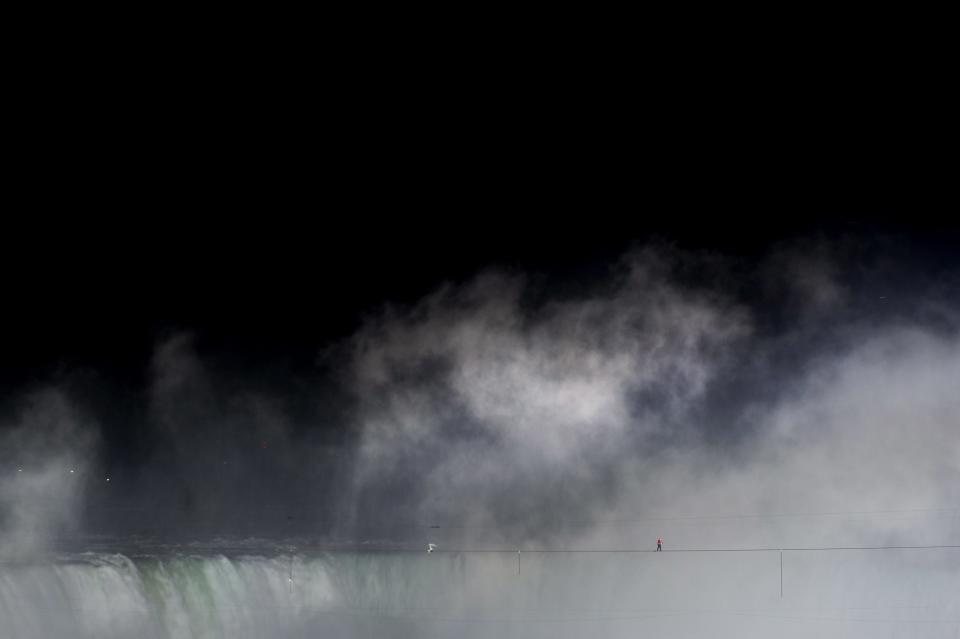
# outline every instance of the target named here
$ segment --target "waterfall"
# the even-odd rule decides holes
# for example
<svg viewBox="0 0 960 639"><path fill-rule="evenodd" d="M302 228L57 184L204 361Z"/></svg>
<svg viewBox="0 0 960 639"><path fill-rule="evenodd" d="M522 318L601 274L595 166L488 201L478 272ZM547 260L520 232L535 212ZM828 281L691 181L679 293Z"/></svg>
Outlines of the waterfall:
<svg viewBox="0 0 960 639"><path fill-rule="evenodd" d="M385 637L426 639L444 637L499 637L773 636L802 637L817 633L840 637L867 637L881 628L888 637L955 637L960 621L960 550L784 553L784 597L780 598L780 553L525 553L519 560L516 553L337 552L271 556L74 554L43 562L0 565L0 639L147 639Z"/></svg>

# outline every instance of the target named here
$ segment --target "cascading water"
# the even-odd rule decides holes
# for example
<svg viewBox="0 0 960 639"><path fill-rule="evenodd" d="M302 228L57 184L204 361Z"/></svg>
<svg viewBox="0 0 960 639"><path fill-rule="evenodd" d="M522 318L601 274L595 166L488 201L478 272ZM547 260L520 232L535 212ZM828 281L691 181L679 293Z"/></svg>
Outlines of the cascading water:
<svg viewBox="0 0 960 639"><path fill-rule="evenodd" d="M779 553L525 553L519 558L515 552L335 552L273 556L208 554L126 555L89 553L62 556L51 562L0 565L0 639L238 638L393 637L402 638L507 637L766 636L802 637L817 633L840 637L865 637L881 626L888 637L955 637L960 615L960 551L938 550L787 552L784 560L785 594L780 598Z"/></svg>

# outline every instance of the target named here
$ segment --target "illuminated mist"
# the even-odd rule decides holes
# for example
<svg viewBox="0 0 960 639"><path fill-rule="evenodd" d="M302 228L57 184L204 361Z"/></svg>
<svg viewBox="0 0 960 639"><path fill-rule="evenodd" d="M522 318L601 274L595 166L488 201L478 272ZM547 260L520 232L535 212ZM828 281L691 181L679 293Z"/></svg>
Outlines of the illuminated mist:
<svg viewBox="0 0 960 639"><path fill-rule="evenodd" d="M465 282L447 284L411 306L387 306L370 315L352 336L319 352L317 376L287 380L274 371L228 370L187 331L169 335L156 346L142 417L150 447L138 467L105 489L109 469L99 461L97 421L69 383L25 397L0 433L0 637L367 637L808 637L958 637L960 630L960 299L957 273L926 274L901 254L878 258L840 243L810 240L776 247L757 262L644 245L614 261L602 276L559 284L539 274L489 268ZM665 539L665 553L652 553L658 535Z"/></svg>

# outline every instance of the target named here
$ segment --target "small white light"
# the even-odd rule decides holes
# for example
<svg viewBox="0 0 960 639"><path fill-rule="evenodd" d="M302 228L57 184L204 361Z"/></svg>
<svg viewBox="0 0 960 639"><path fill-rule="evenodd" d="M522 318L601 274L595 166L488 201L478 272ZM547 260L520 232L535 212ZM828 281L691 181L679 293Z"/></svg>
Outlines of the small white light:
<svg viewBox="0 0 960 639"><path fill-rule="evenodd" d="M17 472L22 472L22 468L21 468L17 470L19 471Z"/></svg>
<svg viewBox="0 0 960 639"><path fill-rule="evenodd" d="M110 482L110 478L108 478L110 477L106 478L106 482Z"/></svg>
<svg viewBox="0 0 960 639"><path fill-rule="evenodd" d="M74 470L72 469L71 468L70 473L74 473Z"/></svg>

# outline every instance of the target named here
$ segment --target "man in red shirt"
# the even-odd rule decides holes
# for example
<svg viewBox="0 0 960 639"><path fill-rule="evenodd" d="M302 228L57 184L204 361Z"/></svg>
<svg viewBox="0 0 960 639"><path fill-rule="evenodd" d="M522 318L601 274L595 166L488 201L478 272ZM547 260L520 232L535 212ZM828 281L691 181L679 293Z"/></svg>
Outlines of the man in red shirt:
<svg viewBox="0 0 960 639"><path fill-rule="evenodd" d="M663 541L662 537L658 537L657 542L657 551L662 551L662 545Z"/></svg>

